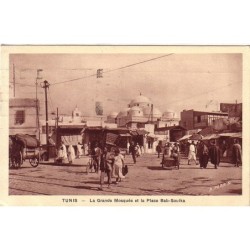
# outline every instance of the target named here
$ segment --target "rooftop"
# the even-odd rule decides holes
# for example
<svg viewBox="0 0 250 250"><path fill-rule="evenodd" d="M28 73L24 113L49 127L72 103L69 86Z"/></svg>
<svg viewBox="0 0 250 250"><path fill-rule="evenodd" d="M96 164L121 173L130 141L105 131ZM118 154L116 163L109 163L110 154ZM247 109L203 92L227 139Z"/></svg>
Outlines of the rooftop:
<svg viewBox="0 0 250 250"><path fill-rule="evenodd" d="M36 107L36 99L34 98L11 98L9 101L9 107ZM39 101L38 102L39 104Z"/></svg>

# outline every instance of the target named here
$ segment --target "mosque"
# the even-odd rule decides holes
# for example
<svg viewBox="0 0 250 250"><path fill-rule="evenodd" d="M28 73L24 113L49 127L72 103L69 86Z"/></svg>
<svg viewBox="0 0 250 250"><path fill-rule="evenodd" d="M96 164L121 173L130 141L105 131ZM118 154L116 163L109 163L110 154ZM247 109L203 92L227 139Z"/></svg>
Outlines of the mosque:
<svg viewBox="0 0 250 250"><path fill-rule="evenodd" d="M170 129L178 127L179 123L179 119L177 115L174 111L167 110L162 113L158 108L154 106L153 102L147 97L140 94L140 95L131 100L127 107L119 112L111 112L107 117L107 124L117 124L117 128L126 128L130 130L133 136L133 140L137 142L144 147L144 152L149 152L147 153L155 152L156 145L160 142L169 141L171 137Z"/></svg>
<svg viewBox="0 0 250 250"><path fill-rule="evenodd" d="M179 119L174 111L168 110L162 113L157 107L155 107L151 100L147 97L140 94L140 95L135 98L131 100L127 107L119 112L111 112L107 117L107 123L116 123L118 127L126 127L130 129L139 129L146 128L148 124L152 124L156 127L178 126L179 122ZM152 130L148 132L153 132Z"/></svg>

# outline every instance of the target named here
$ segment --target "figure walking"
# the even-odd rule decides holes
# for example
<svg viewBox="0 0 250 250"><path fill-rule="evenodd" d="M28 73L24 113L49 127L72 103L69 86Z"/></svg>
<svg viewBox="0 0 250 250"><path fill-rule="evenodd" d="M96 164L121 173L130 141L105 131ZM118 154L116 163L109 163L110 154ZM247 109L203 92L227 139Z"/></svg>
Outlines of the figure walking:
<svg viewBox="0 0 250 250"><path fill-rule="evenodd" d="M209 152L208 148L202 140L199 145L197 151L197 153L199 160L201 170L203 168L207 168L207 166L209 158Z"/></svg>
<svg viewBox="0 0 250 250"><path fill-rule="evenodd" d="M124 158L122 154L121 154L119 149L117 148L116 150L115 148L114 164L114 169L116 180L116 184L120 181L122 181L120 180L126 177L122 174L122 169L125 165L124 162Z"/></svg>
<svg viewBox="0 0 250 250"><path fill-rule="evenodd" d="M69 164L72 164L75 158L75 151L73 146L71 145L69 145L68 150L68 156Z"/></svg>
<svg viewBox="0 0 250 250"><path fill-rule="evenodd" d="M216 144L215 140L211 140L213 141L210 141L210 146L211 144L209 151L209 155L211 163L214 165L215 169L217 169L219 165L220 161L220 150L218 146Z"/></svg>
<svg viewBox="0 0 250 250"><path fill-rule="evenodd" d="M160 158L160 154L162 151L160 143L158 143L157 147L156 145L156 149L158 156L158 158Z"/></svg>
<svg viewBox="0 0 250 250"><path fill-rule="evenodd" d="M196 158L196 148L194 144L194 142L193 140L189 147L188 161L188 165L190 165L190 161L193 159L194 160L196 165L197 165Z"/></svg>
<svg viewBox="0 0 250 250"><path fill-rule="evenodd" d="M234 143L232 149L232 156L233 162L235 165L235 167L239 167L242 162L242 150L238 140L236 139L234 139Z"/></svg>
<svg viewBox="0 0 250 250"><path fill-rule="evenodd" d="M178 144L179 143L175 143L173 148L172 149L171 153L172 157L175 161L175 165L179 170L180 162L180 150Z"/></svg>
<svg viewBox="0 0 250 250"><path fill-rule="evenodd" d="M134 163L135 165L136 161L136 148L134 142L131 142L130 148L129 149L129 153L131 153Z"/></svg>

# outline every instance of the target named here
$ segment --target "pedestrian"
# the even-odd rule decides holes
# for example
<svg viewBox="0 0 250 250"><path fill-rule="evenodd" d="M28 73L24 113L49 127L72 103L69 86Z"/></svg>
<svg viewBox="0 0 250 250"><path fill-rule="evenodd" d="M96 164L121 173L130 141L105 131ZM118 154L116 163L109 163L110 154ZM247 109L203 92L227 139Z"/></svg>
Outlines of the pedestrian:
<svg viewBox="0 0 250 250"><path fill-rule="evenodd" d="M217 169L219 165L220 161L220 153L221 155L219 147L217 146L215 140L211 140L210 143L211 147L210 145L209 152L209 157L212 164L214 165L215 169Z"/></svg>
<svg viewBox="0 0 250 250"><path fill-rule="evenodd" d="M95 156L94 157L96 165L95 163L96 168L95 171L97 174L99 171L100 165L101 155L102 151L98 143L96 143L96 145L94 149Z"/></svg>
<svg viewBox="0 0 250 250"><path fill-rule="evenodd" d="M165 162L165 159L171 157L171 150L170 143L166 143L163 150L163 153L161 165L163 166Z"/></svg>
<svg viewBox="0 0 250 250"><path fill-rule="evenodd" d="M199 144L199 146L197 148L197 155L199 159L200 166L201 170L203 168L207 168L207 166L209 158L209 150L208 148L202 140Z"/></svg>
<svg viewBox="0 0 250 250"><path fill-rule="evenodd" d="M72 164L75 158L75 151L73 146L71 145L69 145L68 150L68 156L69 164Z"/></svg>
<svg viewBox="0 0 250 250"><path fill-rule="evenodd" d="M193 159L194 160L196 165L197 165L196 158L196 148L194 142L193 140L189 147L188 160L188 165L190 165L190 161Z"/></svg>
<svg viewBox="0 0 250 250"><path fill-rule="evenodd" d="M68 158L66 146L62 140L60 148L62 150L61 154L62 158L62 163L66 163L66 161Z"/></svg>
<svg viewBox="0 0 250 250"><path fill-rule="evenodd" d="M100 163L100 169L101 173L100 178L100 190L103 190L104 179L106 174L107 174L108 180L107 179L108 186L109 188L112 181L111 176L114 160L114 156L109 148L106 145L103 150L101 154Z"/></svg>
<svg viewBox="0 0 250 250"><path fill-rule="evenodd" d="M180 150L178 144L179 143L174 143L174 145L171 151L172 158L175 160L175 165L179 170L180 160Z"/></svg>
<svg viewBox="0 0 250 250"><path fill-rule="evenodd" d="M161 146L160 141L156 147L156 149L158 156L158 158L160 158L160 154L162 151L162 150Z"/></svg>
<svg viewBox="0 0 250 250"><path fill-rule="evenodd" d="M75 157L79 159L80 157L81 155L82 157L83 152L82 147L83 149L83 145L79 142L78 141L77 148L77 157Z"/></svg>
<svg viewBox="0 0 250 250"><path fill-rule="evenodd" d="M120 152L119 148L117 148L115 149L114 164L114 171L116 179L116 184L120 181L122 181L120 180L126 177L122 174L122 168L125 166L124 161L124 157Z"/></svg>
<svg viewBox="0 0 250 250"><path fill-rule="evenodd" d="M131 153L134 163L135 165L136 161L136 148L134 142L131 142L130 148L129 149L129 153Z"/></svg>
<svg viewBox="0 0 250 250"><path fill-rule="evenodd" d="M126 153L129 154L130 143L131 142L127 141L127 149Z"/></svg>
<svg viewBox="0 0 250 250"><path fill-rule="evenodd" d="M141 156L141 150L139 145L137 142L136 147L136 155L137 157Z"/></svg>
<svg viewBox="0 0 250 250"><path fill-rule="evenodd" d="M239 167L242 162L242 150L238 140L236 139L234 139L234 143L232 149L232 158L233 162L235 165L235 167Z"/></svg>
<svg viewBox="0 0 250 250"><path fill-rule="evenodd" d="M113 148L108 147L107 149L108 149L106 156L106 171L108 179L108 185L109 187L112 182L112 174L114 173L113 168L114 170L114 153L112 149Z"/></svg>

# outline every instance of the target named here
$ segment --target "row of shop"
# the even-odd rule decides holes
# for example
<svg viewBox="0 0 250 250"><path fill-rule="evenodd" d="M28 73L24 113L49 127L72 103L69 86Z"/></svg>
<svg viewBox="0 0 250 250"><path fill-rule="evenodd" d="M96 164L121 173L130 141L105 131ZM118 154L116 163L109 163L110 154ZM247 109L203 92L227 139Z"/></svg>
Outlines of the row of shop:
<svg viewBox="0 0 250 250"><path fill-rule="evenodd" d="M85 153L87 153L88 148L92 147L98 143L100 145L108 144L119 147L120 149L127 150L129 145L132 141L137 144L138 143L144 153L156 153L156 147L159 143L164 146L166 142L173 142L178 141L180 144L181 150L185 153L188 144L192 141L198 142L198 141L202 140L209 145L210 140L214 140L221 150L221 157L223 161L229 161L232 154L232 146L235 138L237 139L242 146L242 132L232 133L215 133L203 135L195 133L197 134L186 135L187 131L181 126L174 126L155 129L154 133L148 131L144 129L136 129L132 130L127 128L115 128L91 127L86 127L74 125L68 126L62 125L57 128L51 139L56 143L50 147L50 156L53 157L56 153L56 149L63 141L66 146L71 145L76 148L77 144L82 144Z"/></svg>
<svg viewBox="0 0 250 250"><path fill-rule="evenodd" d="M235 140L242 146L242 132L228 132L224 133L218 133L208 134L204 136L200 135L201 134L193 135L186 135L181 138L178 140L181 146L181 149L183 153L187 153L188 144L194 141L195 145L198 141L204 141L204 142L209 148L211 140L212 141L214 141L216 145L220 148L221 156L221 161L224 162L231 162L232 156L232 150Z"/></svg>

